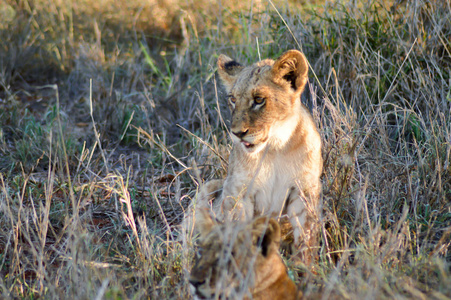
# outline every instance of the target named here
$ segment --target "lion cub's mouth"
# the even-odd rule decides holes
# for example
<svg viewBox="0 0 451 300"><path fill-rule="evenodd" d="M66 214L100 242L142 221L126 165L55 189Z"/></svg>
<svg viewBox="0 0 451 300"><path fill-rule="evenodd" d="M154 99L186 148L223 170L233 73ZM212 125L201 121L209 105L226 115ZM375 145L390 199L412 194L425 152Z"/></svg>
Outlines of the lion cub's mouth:
<svg viewBox="0 0 451 300"><path fill-rule="evenodd" d="M255 144L255 140L253 141L254 143L252 143L242 139L240 142L246 152L250 154L254 154L259 152L263 149L266 144L267 139L261 140L257 140Z"/></svg>
<svg viewBox="0 0 451 300"><path fill-rule="evenodd" d="M255 145L246 141L242 140L241 142L245 147L246 148L248 149L252 149Z"/></svg>

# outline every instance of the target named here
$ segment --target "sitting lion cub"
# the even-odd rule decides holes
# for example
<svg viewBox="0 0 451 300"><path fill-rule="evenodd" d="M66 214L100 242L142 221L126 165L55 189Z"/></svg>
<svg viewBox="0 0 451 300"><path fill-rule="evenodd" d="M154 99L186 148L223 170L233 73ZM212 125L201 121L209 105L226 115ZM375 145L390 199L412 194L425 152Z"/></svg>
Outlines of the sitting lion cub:
<svg viewBox="0 0 451 300"><path fill-rule="evenodd" d="M300 299L301 293L297 291L295 284L288 276L287 271L278 251L280 238L280 229L278 223L273 219L261 217L251 222L242 222L219 224L212 219L209 213L203 210L201 214L197 214L196 226L200 234L199 245L199 254L191 271L189 281L195 289L195 293L199 298L230 299L261 299L281 300Z"/></svg>
<svg viewBox="0 0 451 300"><path fill-rule="evenodd" d="M281 55L277 60L266 59L249 66L243 66L225 55L220 55L217 62L219 76L226 90L228 103L232 113L231 127L233 148L229 158L228 173L225 180L214 180L206 183L201 190L199 196L199 207L211 202L216 213L220 216L250 221L254 216L268 215L273 216L285 216L292 225L295 244L301 250L315 246L316 242L315 225L317 224L318 202L321 188L320 177L322 170L321 143L320 136L309 111L299 100L307 81L308 63L303 54L296 50L290 50Z"/></svg>

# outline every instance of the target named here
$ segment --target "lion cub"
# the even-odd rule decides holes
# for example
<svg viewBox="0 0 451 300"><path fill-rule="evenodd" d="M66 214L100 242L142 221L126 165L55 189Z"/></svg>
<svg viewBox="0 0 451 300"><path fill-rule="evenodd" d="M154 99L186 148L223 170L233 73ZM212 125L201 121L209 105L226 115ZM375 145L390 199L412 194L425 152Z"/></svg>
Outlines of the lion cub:
<svg viewBox="0 0 451 300"><path fill-rule="evenodd" d="M273 219L261 217L250 222L241 222L220 224L213 220L208 212L203 210L197 216L196 227L200 233L199 244L199 253L192 268L189 281L195 289L195 293L199 298L242 299L279 300L300 299L301 293L297 291L296 285L288 276L287 271L278 251L280 238L280 229L278 223Z"/></svg>
<svg viewBox="0 0 451 300"><path fill-rule="evenodd" d="M200 207L208 203L212 204L216 213L221 217L245 220L250 220L255 216L267 215L272 216L283 216L291 222L296 247L301 251L316 246L316 229L320 190L321 190L320 175L322 171L321 140L316 126L308 109L301 103L300 98L307 80L308 64L304 55L296 50L290 50L281 55L277 60L267 59L246 67L224 55L220 55L217 62L219 76L227 93L227 100L232 113L231 127L233 148L229 158L228 173L225 180L214 180L205 184L199 194Z"/></svg>

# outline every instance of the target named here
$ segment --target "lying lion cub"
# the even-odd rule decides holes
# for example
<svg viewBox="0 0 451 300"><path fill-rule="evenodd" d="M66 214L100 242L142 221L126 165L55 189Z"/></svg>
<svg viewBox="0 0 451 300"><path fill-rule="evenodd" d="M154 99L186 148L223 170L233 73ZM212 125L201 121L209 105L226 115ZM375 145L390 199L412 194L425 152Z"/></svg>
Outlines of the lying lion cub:
<svg viewBox="0 0 451 300"><path fill-rule="evenodd" d="M281 55L277 60L266 59L249 66L243 66L225 55L220 55L217 62L219 75L227 93L227 100L232 112L231 128L233 144L233 148L229 158L228 174L225 180L214 180L205 184L201 190L198 199L199 208L211 202L218 216L234 219L250 220L255 216L267 215L272 216L285 216L292 225L295 243L300 248L310 248L316 245L316 227L321 185L320 176L322 169L321 144L320 136L309 111L299 100L307 81L308 63L303 54L296 50L290 50Z"/></svg>
<svg viewBox="0 0 451 300"><path fill-rule="evenodd" d="M199 298L244 299L269 299L273 300L282 299L286 300L293 299L300 299L295 284L288 276L287 271L278 251L280 238L280 229L278 223L273 219L261 217L251 222L242 222L219 224L213 220L208 212L202 210L197 216L196 227L200 233L199 254L192 269L189 281L195 289L196 294Z"/></svg>

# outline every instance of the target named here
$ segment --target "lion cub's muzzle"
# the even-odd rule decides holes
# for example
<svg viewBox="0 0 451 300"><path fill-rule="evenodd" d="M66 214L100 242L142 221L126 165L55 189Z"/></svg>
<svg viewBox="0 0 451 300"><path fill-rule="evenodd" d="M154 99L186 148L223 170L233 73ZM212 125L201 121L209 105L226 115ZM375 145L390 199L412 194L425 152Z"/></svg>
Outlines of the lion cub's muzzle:
<svg viewBox="0 0 451 300"><path fill-rule="evenodd" d="M249 130L248 129L244 131L236 130L238 131L232 131L233 134L238 138L245 148L250 149L255 146L254 144L244 139L247 134L248 134Z"/></svg>

